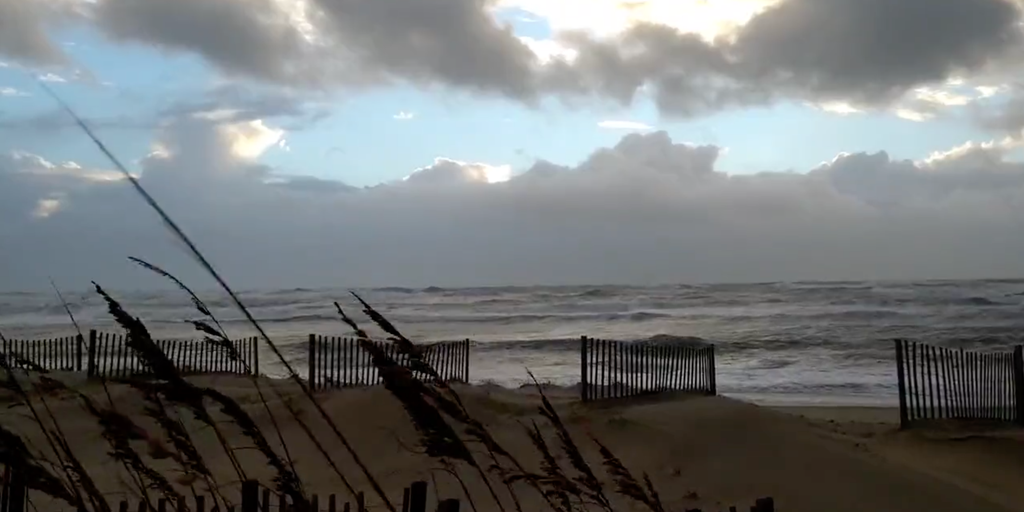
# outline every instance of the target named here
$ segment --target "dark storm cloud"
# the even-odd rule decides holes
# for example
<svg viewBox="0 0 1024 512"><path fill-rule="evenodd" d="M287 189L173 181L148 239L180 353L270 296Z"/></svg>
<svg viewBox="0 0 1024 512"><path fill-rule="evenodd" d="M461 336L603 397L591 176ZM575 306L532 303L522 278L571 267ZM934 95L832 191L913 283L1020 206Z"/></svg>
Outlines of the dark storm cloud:
<svg viewBox="0 0 1024 512"><path fill-rule="evenodd" d="M899 0L788 0L754 18L740 33L734 51L754 79L786 85L832 97L848 98L869 103L893 99L908 89L920 84L940 81L954 74L976 71L1006 55L1022 43L1020 6L1008 0Z"/></svg>
<svg viewBox="0 0 1024 512"><path fill-rule="evenodd" d="M308 71L308 49L300 33L272 0L103 0L98 3L94 13L95 23L109 36L117 40L138 42L166 49L197 53L227 72L277 82L288 82Z"/></svg>
<svg viewBox="0 0 1024 512"><path fill-rule="evenodd" d="M76 12L70 8L70 2L59 0L45 2L37 0L0 0L0 57L6 57L33 65L42 65L61 64L66 62L66 56L57 44L51 40L46 30L51 23L67 18Z"/></svg>
<svg viewBox="0 0 1024 512"><path fill-rule="evenodd" d="M664 112L685 117L736 106L767 103L777 98L841 100L867 106L885 106L911 89L925 84L938 83L956 75L983 71L995 65L1019 64L1019 50L1022 40L1020 5L1006 0L905 0L895 3L885 0L786 0L758 15L735 34L735 40L711 43L665 26L640 24L616 39L595 41L578 35L566 36L566 41L580 49L580 56L572 63L556 64L548 69L547 83L554 88L577 92L595 92L629 102L645 86L651 87L653 99Z"/></svg>
<svg viewBox="0 0 1024 512"><path fill-rule="evenodd" d="M488 0L307 0L99 0L90 17L110 38L198 54L229 74L281 86L318 89L405 82L427 87L436 85L502 95L530 103L549 93L573 102L581 98L609 98L628 103L641 94L649 94L665 114L691 116L741 105L768 103L778 99L843 100L866 106L886 106L916 86L939 83L955 75L1013 68L1021 64L1020 4L1007 0L785 0L757 15L736 33L713 42L659 24L640 24L615 37L598 39L577 32L554 35L579 58L541 62L511 30L494 20ZM50 44L41 30L40 0L3 0L0 4L18 16L17 30L2 31L0 51L31 61L45 59ZM15 51L14 41L30 50Z"/></svg>

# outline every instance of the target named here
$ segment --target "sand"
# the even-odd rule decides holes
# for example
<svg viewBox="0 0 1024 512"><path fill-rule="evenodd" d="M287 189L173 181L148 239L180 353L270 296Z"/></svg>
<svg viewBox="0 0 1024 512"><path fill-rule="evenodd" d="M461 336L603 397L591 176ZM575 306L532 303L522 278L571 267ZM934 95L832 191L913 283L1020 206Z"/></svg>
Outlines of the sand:
<svg viewBox="0 0 1024 512"><path fill-rule="evenodd" d="M982 425L938 427L906 432L896 430L897 413L891 409L841 408L765 408L722 397L674 396L591 405L579 404L573 391L553 388L548 393L600 478L608 481L588 432L602 441L638 475L648 472L669 512L700 508L725 511L730 504L746 510L757 497L772 496L782 512L946 512L1024 511L1024 435L1019 431ZM439 470L440 463L417 452L417 437L404 411L387 391L380 387L341 390L317 395L394 502L400 502L403 488L416 479L432 480L431 495L461 498L462 493L454 478ZM553 447L556 443L550 427L537 413L536 389L509 390L488 386L461 386L457 388L468 408L530 469L537 469L539 460L521 426L536 419ZM106 455L109 450L93 420L71 399L51 395L47 400L78 455L113 501L127 495L123 470ZM336 492L342 501L348 499L340 481L295 422L278 417L305 486L322 496ZM347 454L302 396L289 383L275 383L302 414L353 484L367 491L369 504L377 501ZM251 383L244 378L203 377L194 382L216 388L238 400L263 427L268 438L276 439ZM209 430L188 421L201 450L222 483L238 480ZM43 442L19 409L2 409L0 423L26 436L38 447ZM270 474L259 452L245 449L237 451L247 475L268 482ZM498 510L473 471L463 468L462 473L479 510ZM134 391L116 386L110 390L119 411L138 415L143 403ZM522 486L518 493L525 511L546 510L534 492ZM232 425L223 427L238 446L249 446ZM635 504L615 497L616 510L643 510ZM97 385L77 382L91 397L104 397ZM33 498L40 511L59 508L42 497ZM271 404L275 414L282 413L282 403L275 399ZM157 467L170 468L166 460L156 462Z"/></svg>

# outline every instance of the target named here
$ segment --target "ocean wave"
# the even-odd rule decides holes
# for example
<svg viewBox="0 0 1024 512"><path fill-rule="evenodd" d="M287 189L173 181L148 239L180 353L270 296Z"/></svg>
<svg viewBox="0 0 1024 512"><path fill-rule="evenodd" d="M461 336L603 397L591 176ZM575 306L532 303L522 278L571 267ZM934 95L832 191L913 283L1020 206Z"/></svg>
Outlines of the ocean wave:
<svg viewBox="0 0 1024 512"><path fill-rule="evenodd" d="M604 288L594 288L573 294L572 297L593 298L614 297L622 294L621 290L617 290Z"/></svg>
<svg viewBox="0 0 1024 512"><path fill-rule="evenodd" d="M641 322L657 319L672 318L673 314L648 311L564 314L512 314L508 315L494 314L459 315L416 315L408 313L384 314L392 321L399 324L406 323L482 324L507 325L540 322L607 322L616 321ZM290 314L281 316L256 318L260 322L271 324L329 321L338 320L337 314L326 309L324 313L314 313ZM236 318L227 322L246 322L245 318Z"/></svg>
<svg viewBox="0 0 1024 512"><path fill-rule="evenodd" d="M582 313L566 314L522 314L500 315L444 316L418 318L417 321L434 321L443 323L492 324L506 325L539 322L545 323L556 322L605 322L618 321L641 322L658 319L673 318L672 314L647 311L629 312Z"/></svg>
<svg viewBox="0 0 1024 512"><path fill-rule="evenodd" d="M752 370L777 370L792 366L799 362L797 358L781 357L777 357L771 358L758 359L753 363L744 367L745 369Z"/></svg>
<svg viewBox="0 0 1024 512"><path fill-rule="evenodd" d="M852 310L840 311L807 313L803 314L797 313L782 313L772 316L779 317L788 317L805 319L810 320L831 320L835 321L852 320L861 320L866 321L897 318L915 314L914 312L908 311L902 311L887 309L850 309Z"/></svg>
<svg viewBox="0 0 1024 512"><path fill-rule="evenodd" d="M673 318L672 314L646 311L636 311L634 312L587 313L563 314L524 314L502 315L480 315L457 317L438 317L437 321L448 323L472 323L505 324L503 325L538 322L550 323L555 322L607 322L618 321L641 322L658 319Z"/></svg>
<svg viewBox="0 0 1024 512"><path fill-rule="evenodd" d="M372 288L371 291L410 294L417 293L420 291L412 288L398 287L381 287L379 288Z"/></svg>
<svg viewBox="0 0 1024 512"><path fill-rule="evenodd" d="M982 306L1002 306L1007 304L999 302L983 297L969 297L965 298L959 299L952 301L955 303L967 305Z"/></svg>
<svg viewBox="0 0 1024 512"><path fill-rule="evenodd" d="M475 348L487 351L493 350L498 351L580 351L581 338L555 338L553 339L512 340L491 341L473 344ZM616 340L609 337L594 336L595 339L606 339L610 341L618 341L628 343L639 343L646 342L653 345L662 346L681 346L695 348L700 348L708 345L708 341L702 338L693 336L681 336L665 334L658 334L646 338L632 339L622 339Z"/></svg>

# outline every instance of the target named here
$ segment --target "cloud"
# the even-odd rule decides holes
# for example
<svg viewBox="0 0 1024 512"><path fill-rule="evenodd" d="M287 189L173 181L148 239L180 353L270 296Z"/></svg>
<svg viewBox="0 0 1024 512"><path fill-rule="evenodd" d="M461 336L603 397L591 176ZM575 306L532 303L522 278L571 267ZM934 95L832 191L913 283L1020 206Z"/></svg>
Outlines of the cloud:
<svg viewBox="0 0 1024 512"><path fill-rule="evenodd" d="M1024 133L1024 87L1020 83L1010 86L1003 86L993 93L991 89L982 89L978 91L979 95L986 98L999 94L999 97L992 100L983 105L973 105L971 112L975 121L982 127L986 129L1020 138Z"/></svg>
<svg viewBox="0 0 1024 512"><path fill-rule="evenodd" d="M526 10L543 19L557 31L580 30L602 36L614 36L627 31L636 23L655 23L664 24L682 32L694 33L710 41L720 36L727 35L750 20L753 16L774 4L778 0L721 0L713 2L681 2L674 0L621 1L617 0L563 0L556 2L541 0L500 0L499 5Z"/></svg>
<svg viewBox="0 0 1024 512"><path fill-rule="evenodd" d="M682 3L675 1L620 2L609 0L552 2L531 0L384 0L370 2L355 0L101 0L74 4L87 14L73 19L92 24L114 40L199 55L231 77L240 77L278 86L319 91L407 83L426 88L439 86L511 98L534 106L544 96L556 96L576 105L590 100L627 102L649 96L664 114L692 117L728 108L790 100L848 105L858 109L892 108L914 90L938 86L954 76L1015 75L1022 67L1021 4L1015 0L903 0L895 11L888 0L730 0ZM65 9L46 8L43 0L0 0L0 11L15 21L13 31L1 31L0 52L28 62L53 62L60 58L43 29ZM545 18L555 31L545 40L522 37L494 17L495 7L515 7ZM920 98L931 110L903 105L897 107L925 114L949 106L946 98Z"/></svg>
<svg viewBox="0 0 1024 512"><path fill-rule="evenodd" d="M692 116L723 109L786 99L802 99L817 102L843 102L858 107L889 107L914 88L943 82L953 75L990 72L995 62L1017 66L1020 60L1016 49L1022 40L1019 5L1007 0L907 0L895 13L885 0L786 0L756 15L726 39L709 42L699 36L657 24L637 24L616 37L600 39L589 36L564 36L579 52L574 61L548 70L549 87L577 94L595 94L631 103L644 87L664 113ZM934 33L944 33L941 43L931 41Z"/></svg>
<svg viewBox="0 0 1024 512"><path fill-rule="evenodd" d="M414 112L401 111L396 114L392 116L394 120L405 121L412 120L415 116Z"/></svg>
<svg viewBox="0 0 1024 512"><path fill-rule="evenodd" d="M330 114L330 103L312 94L300 95L294 92L273 90L253 85L222 84L210 88L201 94L184 97L159 98L155 106L123 114L111 115L101 111L91 115L86 113L87 123L97 130L153 130L180 118L215 113L222 122L242 123L257 120L271 120L287 131L307 130ZM78 129L73 119L60 107L55 107L31 115L5 116L0 111L0 131L30 131L51 135L59 130Z"/></svg>
<svg viewBox="0 0 1024 512"><path fill-rule="evenodd" d="M529 95L527 70L534 56L527 47L492 19L483 0L450 0L426 2L403 0L368 2L353 0L316 0L285 2L272 0L184 0L172 2L123 0L102 0L95 9L96 24L115 39L199 54L229 74L296 86L353 85L380 84L404 79L426 85L437 83L518 97Z"/></svg>
<svg viewBox="0 0 1024 512"><path fill-rule="evenodd" d="M722 147L676 143L664 132L634 133L572 165L540 160L520 174L505 166L440 158L404 179L369 188L356 188L326 178L285 175L253 158L281 129L213 116L181 116L158 131L152 153L138 161L139 180L198 243L230 281L240 287L352 286L375 285L439 286L560 283L758 281L762 280L1019 276L1024 270L1024 240L1019 235L1024 216L1024 165L1007 157L1016 142L967 144L917 162L894 159L884 152L843 154L803 174L766 171L734 176L717 170ZM5 288L45 289L50 275L67 286L85 288L91 278L112 287L139 287L157 283L123 259L130 254L153 260L201 287L207 282L128 185L105 171L24 154L0 156L0 236L6 242L0 253Z"/></svg>
<svg viewBox="0 0 1024 512"><path fill-rule="evenodd" d="M54 73L47 73L37 77L40 81L44 82L55 83L66 83L68 80L61 76Z"/></svg>
<svg viewBox="0 0 1024 512"><path fill-rule="evenodd" d="M418 169L403 179L404 183L420 186L456 186L470 184L488 184L508 181L511 177L511 168L507 166L495 166L482 163L470 163L444 158L437 158L433 165Z"/></svg>
<svg viewBox="0 0 1024 512"><path fill-rule="evenodd" d="M28 96L28 93L19 90L11 87L0 87L0 97L21 97Z"/></svg>
<svg viewBox="0 0 1024 512"><path fill-rule="evenodd" d="M598 123L599 128L626 130L643 131L652 130L652 127L644 123L631 121L617 120L606 120Z"/></svg>
<svg viewBox="0 0 1024 512"><path fill-rule="evenodd" d="M49 24L65 16L68 2L56 0L0 0L0 55L6 56L17 61L35 65L48 65L65 63L67 58L60 48L49 37L46 30Z"/></svg>

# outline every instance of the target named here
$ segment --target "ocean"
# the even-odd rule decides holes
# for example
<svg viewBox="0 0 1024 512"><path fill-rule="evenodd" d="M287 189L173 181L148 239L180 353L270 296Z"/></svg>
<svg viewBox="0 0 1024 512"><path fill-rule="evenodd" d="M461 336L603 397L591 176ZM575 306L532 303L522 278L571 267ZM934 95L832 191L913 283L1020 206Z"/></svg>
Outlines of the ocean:
<svg viewBox="0 0 1024 512"><path fill-rule="evenodd" d="M355 290L410 338L419 341L472 339L471 381L517 387L527 382L527 367L542 381L571 386L579 382L579 336L624 340L642 340L657 336L696 337L716 344L719 390L723 394L764 404L892 406L896 404L896 379L892 339L899 337L951 347L985 350L1010 350L1024 338L1024 280L978 280L968 281L878 282L791 282L704 285L447 288L388 288ZM298 367L304 367L307 334L346 335L350 332L338 319L332 302L339 301L348 314L376 333L346 288L243 291L242 300ZM0 331L13 340L71 335L75 331L54 293L18 293L0 293ZM197 338L187 320L200 318L185 294L177 290L134 292L110 291L132 315L142 318L155 337ZM101 300L95 293L64 293L82 329L116 330ZM221 293L200 293L233 338L252 335L252 330ZM273 376L281 370L268 362L260 369ZM269 362L272 357L268 352L260 361Z"/></svg>

